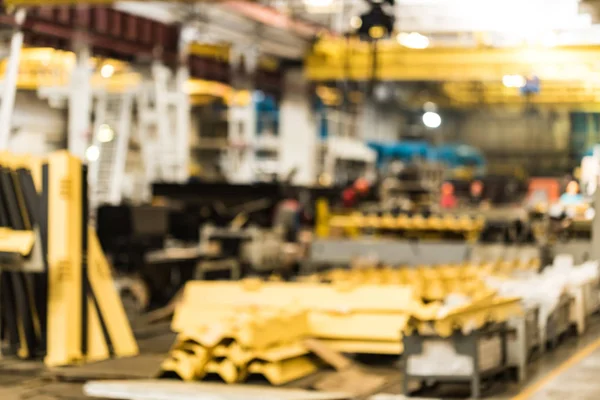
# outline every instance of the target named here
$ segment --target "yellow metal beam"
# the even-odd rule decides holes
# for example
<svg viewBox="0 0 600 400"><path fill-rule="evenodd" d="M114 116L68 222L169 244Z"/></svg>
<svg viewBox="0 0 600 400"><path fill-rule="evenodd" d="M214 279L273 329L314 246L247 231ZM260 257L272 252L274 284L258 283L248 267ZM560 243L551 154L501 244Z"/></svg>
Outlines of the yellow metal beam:
<svg viewBox="0 0 600 400"><path fill-rule="evenodd" d="M395 40L381 41L378 45L375 76L379 79L393 81L493 81L500 82L505 75L537 76L542 80L598 80L596 64L600 53L600 46L588 46L545 48L536 47L518 48L445 48L409 49L400 45ZM312 51L306 58L306 74L309 79L319 81L350 79L355 80L368 80L373 78L373 47L369 44L355 40L325 39L315 45Z"/></svg>
<svg viewBox="0 0 600 400"><path fill-rule="evenodd" d="M474 104L522 104L526 103L539 104L582 104L595 103L600 101L600 88L597 83L591 82L563 82L551 81L549 82L543 82L540 93L531 95L527 97L522 95L519 88L509 88L497 82L463 83L465 82L448 82L443 85L443 90L454 103L467 105Z"/></svg>

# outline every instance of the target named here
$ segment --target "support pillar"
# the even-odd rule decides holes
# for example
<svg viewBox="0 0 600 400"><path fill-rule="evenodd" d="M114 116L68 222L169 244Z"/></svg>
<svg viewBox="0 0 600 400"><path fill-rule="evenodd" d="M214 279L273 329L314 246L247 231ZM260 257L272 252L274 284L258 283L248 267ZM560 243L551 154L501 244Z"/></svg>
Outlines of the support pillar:
<svg viewBox="0 0 600 400"><path fill-rule="evenodd" d="M12 116L13 112L17 87L18 72L24 35L21 28L22 24L25 22L26 14L25 9L18 9L15 14L15 19L18 25L12 35L10 47L10 54L5 73L1 104L0 105L0 149L5 151L8 147L12 126Z"/></svg>
<svg viewBox="0 0 600 400"><path fill-rule="evenodd" d="M190 135L191 123L190 125L191 111L190 98L186 90L186 85L189 78L189 71L187 62L180 64L176 74L176 90L175 95L176 109L175 114L177 135L176 136L176 152L179 163L176 178L177 182L185 182L189 179L190 173Z"/></svg>
<svg viewBox="0 0 600 400"><path fill-rule="evenodd" d="M91 77L92 73L90 65L90 50L86 45L76 49L76 63L71 74L71 78L69 90L68 111L69 128L68 129L68 150L74 155L84 161L87 147L88 148L91 135L91 118L92 98Z"/></svg>
<svg viewBox="0 0 600 400"><path fill-rule="evenodd" d="M317 151L318 141L316 117L312 110L308 87L308 83L305 79L301 69L293 69L287 71L284 78L284 92L280 110L280 157L281 173L286 176L293 168L298 169L292 183L300 185L312 185L316 183L317 167Z"/></svg>
<svg viewBox="0 0 600 400"><path fill-rule="evenodd" d="M233 88L237 91L248 91L251 95L249 101L243 101L242 96L237 96L238 100L229 105L228 118L228 136L230 147L224 170L232 182L247 183L254 181L256 175L255 170L256 158L254 146L256 142L257 113L252 94L255 88L254 75L258 62L258 52L252 48L243 48L234 46L231 51L231 66L233 70Z"/></svg>

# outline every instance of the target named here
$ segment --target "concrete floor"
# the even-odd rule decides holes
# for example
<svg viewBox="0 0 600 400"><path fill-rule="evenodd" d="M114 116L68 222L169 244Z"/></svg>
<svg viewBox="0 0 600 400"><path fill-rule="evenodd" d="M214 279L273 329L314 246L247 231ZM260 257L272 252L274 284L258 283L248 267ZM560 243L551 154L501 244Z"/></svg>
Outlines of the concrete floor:
<svg viewBox="0 0 600 400"><path fill-rule="evenodd" d="M591 400L600 400L600 320L592 324L585 335L566 339L556 350L545 354L531 364L529 379L525 385L507 384L503 382L493 382L484 393L487 399L500 400L560 400L564 399ZM0 400L81 400L85 398L82 393L82 382L88 379L80 367L73 367L71 379L66 380L44 369L40 362L23 362L5 359L0 361ZM172 335L165 332L140 339L140 346L147 358L161 359L155 356L166 353L173 339ZM384 392L391 395L380 399L401 400L401 375L395 368L378 366L368 369L390 376L390 384L385 387ZM441 386L434 392L420 393L421 398L437 399L468 398L469 394L464 386ZM123 370L132 370L132 364L122 364ZM113 364L112 370L118 371L117 364Z"/></svg>

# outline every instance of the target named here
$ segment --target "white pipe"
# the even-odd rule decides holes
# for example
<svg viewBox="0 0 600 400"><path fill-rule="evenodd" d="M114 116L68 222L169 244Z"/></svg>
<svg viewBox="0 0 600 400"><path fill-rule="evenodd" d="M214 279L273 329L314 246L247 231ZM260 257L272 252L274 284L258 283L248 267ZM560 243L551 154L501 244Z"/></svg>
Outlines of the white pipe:
<svg viewBox="0 0 600 400"><path fill-rule="evenodd" d="M18 72L24 35L20 28L26 17L26 13L25 9L18 9L15 16L18 27L13 33L11 40L10 50L10 54L6 69L2 95L2 101L0 105L0 149L4 150L8 149L8 147L12 125L12 116L13 112L17 87Z"/></svg>

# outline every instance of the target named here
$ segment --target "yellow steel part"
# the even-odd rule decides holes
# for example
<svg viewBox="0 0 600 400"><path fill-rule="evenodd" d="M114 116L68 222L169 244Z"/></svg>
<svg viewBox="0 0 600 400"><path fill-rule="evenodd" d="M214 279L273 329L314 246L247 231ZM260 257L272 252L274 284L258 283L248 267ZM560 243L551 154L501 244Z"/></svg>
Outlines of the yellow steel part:
<svg viewBox="0 0 600 400"><path fill-rule="evenodd" d="M187 313L188 321L180 321L179 313L186 309L196 310L204 308L239 309L243 307L292 308L311 311L317 310L341 313L360 312L400 312L410 310L414 301L410 288L402 286L389 286L367 285L351 288L337 288L331 285L303 283L262 282L259 287L249 288L242 282L213 282L193 281L186 284L182 302L176 311L174 322L175 332L178 325L195 324L196 327L202 321L194 320L193 310Z"/></svg>
<svg viewBox="0 0 600 400"><path fill-rule="evenodd" d="M47 353L44 362L49 366L66 365L81 361L84 357L81 351L82 333L81 327L82 317L82 278L81 259L82 237L81 233L82 221L81 162L64 150L49 156L48 237L48 312Z"/></svg>
<svg viewBox="0 0 600 400"><path fill-rule="evenodd" d="M225 382L229 384L236 383L241 381L245 379L246 375L246 371L237 367L234 362L226 358L219 360L212 360L207 363L205 367L205 373L209 373L216 374Z"/></svg>
<svg viewBox="0 0 600 400"><path fill-rule="evenodd" d="M88 274L90 285L95 294L99 309L112 344L115 355L120 357L133 356L138 354L139 350L118 292L117 291L112 278L111 271L93 227L88 227Z"/></svg>
<svg viewBox="0 0 600 400"><path fill-rule="evenodd" d="M273 385L278 386L309 375L318 370L319 366L311 357L304 356L294 358L276 362L270 362L256 361L250 364L248 370L250 374L262 375Z"/></svg>
<svg viewBox="0 0 600 400"><path fill-rule="evenodd" d="M445 215L442 219L436 216L426 218L421 215L410 217L403 215L399 216L395 219L390 216L365 215L359 212L355 212L349 215L328 215L328 218L317 222L320 224L328 223L328 227L342 229L347 232L349 232L354 229L362 229L367 228L374 229L378 229L382 228L391 230L412 231L436 231L440 232L447 231L465 234L466 239L474 239L483 228L485 224L485 218L478 216L474 217ZM326 232L322 226L317 225L317 229Z"/></svg>
<svg viewBox="0 0 600 400"><path fill-rule="evenodd" d="M491 295L478 301L474 301L464 306L457 307L446 312L443 312L442 307L439 303L429 307L427 313L423 310L419 313L415 314L406 326L405 333L411 334L416 327L420 334L436 334L442 337L448 337L456 330L475 330L481 328L486 324L490 322L500 322L507 321L510 317L522 314L522 309L519 298L495 298Z"/></svg>
<svg viewBox="0 0 600 400"><path fill-rule="evenodd" d="M66 152L62 151L49 156L50 175L49 196L49 237L48 260L49 264L48 349L45 362L49 365L59 365L81 360L82 356L80 348L81 338L81 257L81 170L78 160Z"/></svg>
<svg viewBox="0 0 600 400"><path fill-rule="evenodd" d="M237 367L246 367L252 360L260 360L272 362L279 361L308 354L309 352L301 342L279 345L265 349L256 349L243 347L238 343L234 342L228 345L218 345L212 352L213 357L222 358L226 358L234 363Z"/></svg>
<svg viewBox="0 0 600 400"><path fill-rule="evenodd" d="M327 200L323 198L319 198L316 203L316 227L315 231L317 236L323 238L329 236L329 221L330 217L329 212L329 205Z"/></svg>
<svg viewBox="0 0 600 400"><path fill-rule="evenodd" d="M95 362L105 360L110 358L110 353L102 327L99 314L92 299L88 299L87 304L88 309L87 348L87 353L84 358L88 362Z"/></svg>
<svg viewBox="0 0 600 400"><path fill-rule="evenodd" d="M392 341L399 340L399 332L403 330L409 318L409 313L370 313L334 314L315 311L310 314L311 332L313 336L326 339L353 340Z"/></svg>
<svg viewBox="0 0 600 400"><path fill-rule="evenodd" d="M184 381L193 381L200 375L204 373L204 369L197 365L203 361L193 354L180 350L173 350L168 357L161 365L161 374L168 372L174 373Z"/></svg>
<svg viewBox="0 0 600 400"><path fill-rule="evenodd" d="M17 253L24 257L30 255L35 242L35 232L31 231L17 231L6 228L0 228L0 252Z"/></svg>
<svg viewBox="0 0 600 400"><path fill-rule="evenodd" d="M481 81L502 82L503 76L519 74L526 76L535 75L543 81L571 80L590 80L594 75L596 59L600 53L600 46L582 46L547 48L532 47L510 48L447 48L409 49L400 45L394 40L380 41L378 45L377 62L373 64L373 51L369 43L353 40L326 38L317 43L305 60L305 74L310 80L319 81L341 80L345 79L366 81L373 78L373 65L376 65L376 77L383 80L404 81L460 81L464 82Z"/></svg>
<svg viewBox="0 0 600 400"><path fill-rule="evenodd" d="M264 349L270 346L281 343L288 343L308 335L309 331L307 315L305 311L263 310L225 309L216 307L208 312L195 312L190 309L181 313L173 323L173 330L182 332L178 338L179 342L192 340L208 348L215 347L226 339L234 340L242 347L256 349ZM194 317L188 316L186 312L192 312Z"/></svg>

